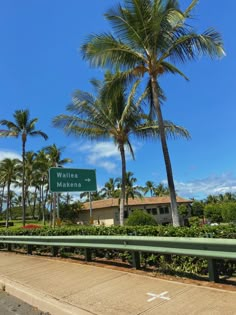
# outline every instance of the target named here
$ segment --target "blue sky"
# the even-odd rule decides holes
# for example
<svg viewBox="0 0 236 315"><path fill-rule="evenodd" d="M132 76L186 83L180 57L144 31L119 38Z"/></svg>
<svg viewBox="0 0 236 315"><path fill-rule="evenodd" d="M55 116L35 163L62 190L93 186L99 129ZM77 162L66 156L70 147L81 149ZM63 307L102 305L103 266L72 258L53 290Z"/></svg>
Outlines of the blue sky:
<svg viewBox="0 0 236 315"><path fill-rule="evenodd" d="M65 112L65 107L70 102L73 91L77 89L90 91L89 79L102 76L100 69L92 69L82 58L79 49L89 34L111 30L102 13L118 2L114 0L89 0L85 1L71 0L0 0L0 36L1 40L0 61L0 119L13 119L13 114L16 109L29 109L32 118L39 118L37 128L47 133L49 138L46 142L39 138L28 139L27 150L39 150L44 146L55 143L58 147L64 147L63 156L74 160L68 167L96 169L98 188L102 187L109 177L120 177L120 163L119 154L112 143L90 143L78 138L65 136L62 131L52 127L52 117ZM200 32L211 26L215 28L222 34L227 56L219 61L203 58L179 67L190 79L189 83L180 77L167 76L160 81L168 99L163 108L164 117L188 129L192 138L188 141L181 139L168 141L177 192L180 196L202 198L209 194L216 194L228 191L236 192L236 170L235 125L236 111L234 94L236 87L236 66L235 57L236 45L234 31L234 23L236 4L233 0L222 1L208 0L199 2L194 12L196 17L192 22ZM139 185L144 185L148 179L157 183L165 181L166 177L160 143L152 141L145 143L135 141L134 146L136 158L134 162L128 155L127 170L132 171L137 179ZM0 138L0 159L8 156L12 157L21 154L20 139ZM179 0L183 8L189 4L191 0Z"/></svg>

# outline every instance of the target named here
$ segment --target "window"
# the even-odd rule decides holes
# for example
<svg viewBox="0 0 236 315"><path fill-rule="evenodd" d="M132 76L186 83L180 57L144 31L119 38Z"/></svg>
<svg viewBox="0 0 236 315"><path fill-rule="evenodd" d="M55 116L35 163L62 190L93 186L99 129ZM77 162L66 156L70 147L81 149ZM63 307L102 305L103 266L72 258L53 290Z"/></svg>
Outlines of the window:
<svg viewBox="0 0 236 315"><path fill-rule="evenodd" d="M155 208L149 208L145 210L148 212L148 213L153 215L157 215L157 209Z"/></svg>
<svg viewBox="0 0 236 315"><path fill-rule="evenodd" d="M160 207L159 211L160 213L161 214L168 214L169 212L169 207L165 206L167 207Z"/></svg>
<svg viewBox="0 0 236 315"><path fill-rule="evenodd" d="M153 208L152 211L152 215L157 215L157 208Z"/></svg>

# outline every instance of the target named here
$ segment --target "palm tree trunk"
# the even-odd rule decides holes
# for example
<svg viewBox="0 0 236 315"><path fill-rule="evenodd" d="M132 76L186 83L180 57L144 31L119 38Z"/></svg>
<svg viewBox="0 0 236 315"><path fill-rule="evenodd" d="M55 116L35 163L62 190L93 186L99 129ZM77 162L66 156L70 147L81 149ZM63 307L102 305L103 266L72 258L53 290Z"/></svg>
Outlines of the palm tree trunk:
<svg viewBox="0 0 236 315"><path fill-rule="evenodd" d="M11 186L10 180L7 184L7 201L6 216L6 228L8 228L9 216L10 199L10 184Z"/></svg>
<svg viewBox="0 0 236 315"><path fill-rule="evenodd" d="M152 91L153 95L153 100L155 108L157 115L160 133L161 142L162 148L165 164L166 170L169 189L170 193L171 205L172 216L173 226L180 226L180 222L177 207L176 195L173 177L173 175L170 158L166 139L165 132L164 124L162 114L158 97L158 88L155 76L151 76Z"/></svg>
<svg viewBox="0 0 236 315"><path fill-rule="evenodd" d="M122 168L122 178L121 189L120 206L120 225L123 226L124 224L124 215L125 197L126 179L126 164L125 153L124 146L125 145L121 144L119 146L121 156Z"/></svg>
<svg viewBox="0 0 236 315"><path fill-rule="evenodd" d="M33 200L33 204L32 215L33 219L35 219L35 214L36 206L37 192L37 187L35 187Z"/></svg>
<svg viewBox="0 0 236 315"><path fill-rule="evenodd" d="M1 213L3 209L3 204L4 196L5 184L7 183L3 182L1 197L0 202L0 213Z"/></svg>
<svg viewBox="0 0 236 315"><path fill-rule="evenodd" d="M25 147L26 139L24 133L22 136L22 158L23 166L22 183L22 222L23 226L25 226L26 214L25 196Z"/></svg>
<svg viewBox="0 0 236 315"><path fill-rule="evenodd" d="M44 195L43 184L41 187L42 204L42 215L43 225L45 225L45 206L44 199Z"/></svg>

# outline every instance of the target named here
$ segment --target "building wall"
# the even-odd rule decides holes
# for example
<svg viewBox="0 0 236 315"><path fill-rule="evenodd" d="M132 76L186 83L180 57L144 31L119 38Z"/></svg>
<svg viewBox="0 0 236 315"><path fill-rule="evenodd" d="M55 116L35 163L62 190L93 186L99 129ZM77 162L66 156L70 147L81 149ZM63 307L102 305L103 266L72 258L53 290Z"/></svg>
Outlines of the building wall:
<svg viewBox="0 0 236 315"><path fill-rule="evenodd" d="M154 217L158 224L165 224L172 223L172 218L170 208L171 207L167 204L165 204L160 205L155 205L137 206L129 206L128 215L130 215L134 210L139 209L145 211L150 214Z"/></svg>
<svg viewBox="0 0 236 315"><path fill-rule="evenodd" d="M93 218L93 224L96 225L103 225L108 226L115 225L119 224L119 213L118 209L112 208L110 209L99 209L93 210L92 214ZM79 215L80 220L80 223L85 224L89 224L90 219L89 214L90 214L89 211L81 211ZM118 221L117 219L118 217Z"/></svg>
<svg viewBox="0 0 236 315"><path fill-rule="evenodd" d="M128 214L127 211L127 207L125 207L125 221L134 210L139 209L145 211L150 214L154 217L158 224L168 224L172 223L172 218L170 206L169 204L160 204L158 205L135 206L128 206ZM119 207L111 207L113 208L99 209L93 209L93 225L103 225L108 226L115 225L119 225ZM80 220L80 223L85 224L89 224L90 219L89 216L89 210L81 211L79 216Z"/></svg>

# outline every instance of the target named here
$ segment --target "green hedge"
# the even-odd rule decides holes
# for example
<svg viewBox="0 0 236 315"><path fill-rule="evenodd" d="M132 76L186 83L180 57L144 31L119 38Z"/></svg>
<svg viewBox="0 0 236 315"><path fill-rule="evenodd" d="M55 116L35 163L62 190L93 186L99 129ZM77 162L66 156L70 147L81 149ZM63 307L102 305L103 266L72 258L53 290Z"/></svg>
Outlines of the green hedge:
<svg viewBox="0 0 236 315"><path fill-rule="evenodd" d="M181 227L165 226L159 225L157 226L113 226L109 227L103 226L81 226L59 227L55 228L43 227L39 229L7 228L9 229L3 228L0 229L0 235L39 235L43 236L52 235L120 235L126 235L149 236L183 237L202 237L225 238L236 238L236 225L228 225L210 226L206 225L201 227L196 226L188 227Z"/></svg>

